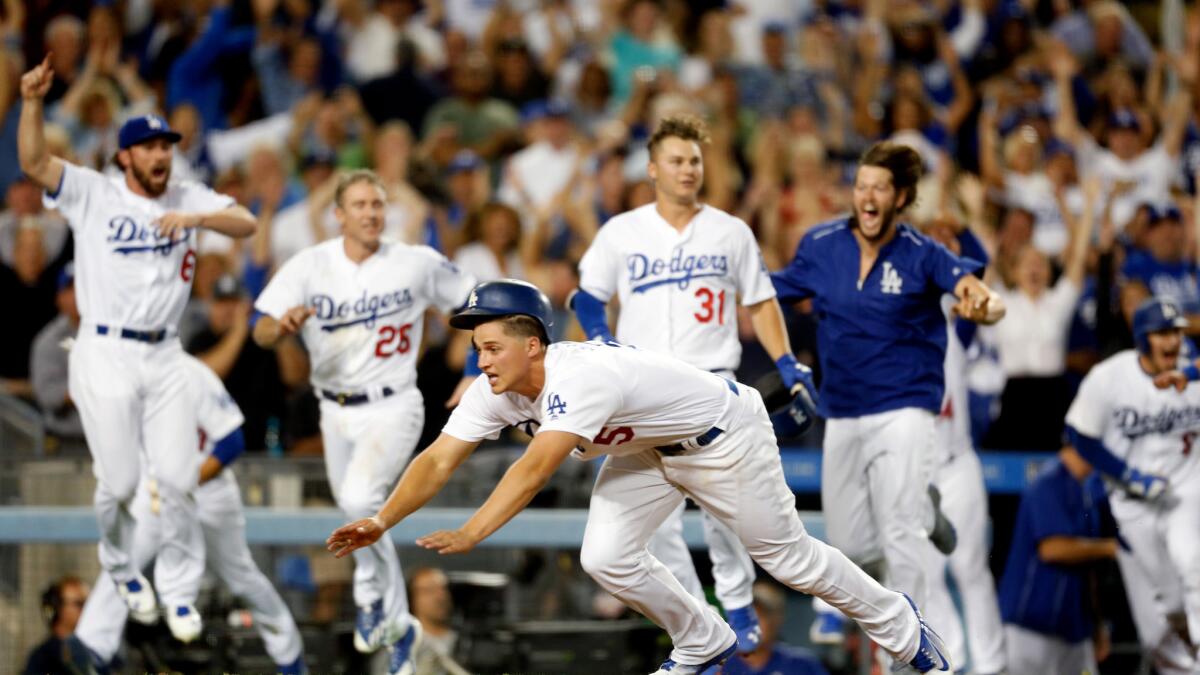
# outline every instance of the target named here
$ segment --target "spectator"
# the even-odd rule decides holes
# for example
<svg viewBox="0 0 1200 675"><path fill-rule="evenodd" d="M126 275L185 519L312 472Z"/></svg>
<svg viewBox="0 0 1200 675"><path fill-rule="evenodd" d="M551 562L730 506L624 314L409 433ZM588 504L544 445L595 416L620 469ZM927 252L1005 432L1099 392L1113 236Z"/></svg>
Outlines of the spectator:
<svg viewBox="0 0 1200 675"><path fill-rule="evenodd" d="M819 102L815 81L811 74L787 62L787 38L788 26L770 22L762 28L762 52L765 59L761 65L735 66L733 71L737 79L741 105L754 111L761 118L771 118L782 119L790 108L797 106L815 107Z"/></svg>
<svg viewBox="0 0 1200 675"><path fill-rule="evenodd" d="M42 412L47 431L61 440L80 442L84 437L81 419L68 391L68 353L80 325L80 316L76 301L73 263L68 263L59 274L55 302L59 315L43 328L33 340L30 358L30 377L34 397Z"/></svg>
<svg viewBox="0 0 1200 675"><path fill-rule="evenodd" d="M68 575L53 583L42 595L42 612L50 631L50 636L31 651L23 671L24 675L43 675L76 672L70 666L74 661L70 653L67 639L74 631L89 593L89 586L77 577Z"/></svg>
<svg viewBox="0 0 1200 675"><path fill-rule="evenodd" d="M572 112L574 125L590 137L597 137L604 126L610 122L609 102L612 90L609 76L603 65L593 60L583 64L574 92Z"/></svg>
<svg viewBox="0 0 1200 675"><path fill-rule="evenodd" d="M1009 672L1048 675L1077 675L1082 672L1098 673L1096 663L1105 659L1109 650L1108 634L1103 622L1097 620L1098 602L1090 576L1096 562L1115 559L1119 540L1102 534L1102 522L1108 514L1103 482L1092 477L1092 467L1071 447L1060 449L1058 460L1048 464L1022 495L1009 555L1000 584L999 599L1004 622Z"/></svg>
<svg viewBox="0 0 1200 675"><path fill-rule="evenodd" d="M1021 246L1011 258L998 259L998 263L1008 267L1010 288L997 289L1009 311L1004 320L980 331L996 346L1007 380L1002 397L1000 417L990 428L984 442L986 447L1005 449L1034 448L1048 451L1060 445L1063 419L1071 396L1065 377L1068 333L1077 303L1082 293L1087 253L1093 221L1093 209L1100 187L1093 179L1083 217L1072 220L1072 231L1063 274L1052 287L1050 262L1040 251L1028 244Z"/></svg>
<svg viewBox="0 0 1200 675"><path fill-rule="evenodd" d="M468 149L457 153L446 169L444 183L448 203L442 213L437 216L439 222L438 228L441 251L450 258L454 257L458 249L465 241L465 226L471 213L490 201L491 188L487 166L477 154Z"/></svg>
<svg viewBox="0 0 1200 675"><path fill-rule="evenodd" d="M1174 205L1145 204L1142 208L1146 222L1145 228L1138 238L1137 246L1130 249L1121 270L1122 283L1140 282L1152 295L1175 301L1189 317L1192 327L1188 332L1193 335L1200 332L1200 288L1197 283L1197 266L1194 254L1189 254L1188 238L1182 215Z"/></svg>
<svg viewBox="0 0 1200 675"><path fill-rule="evenodd" d="M1098 0L1079 4L1077 9L1057 20L1051 29L1053 36L1066 44L1072 53L1084 63L1084 72L1097 73L1119 58L1144 74L1151 64L1154 54L1152 45L1137 23L1122 5L1114 0Z"/></svg>
<svg viewBox="0 0 1200 675"><path fill-rule="evenodd" d="M367 82L359 88L364 107L377 124L390 120L404 121L411 129L421 129L426 115L437 100L438 96L433 85L417 69L415 48L411 42L402 39L394 49L394 66L390 74ZM404 96L397 96L395 92L404 92Z"/></svg>
<svg viewBox="0 0 1200 675"><path fill-rule="evenodd" d="M583 152L573 141L573 130L567 105L556 101L540 102L528 104L523 112L528 136L531 144L512 156L506 165L498 195L500 200L518 209L527 230L533 228L540 219L552 219L560 215L561 204L557 203L562 192L573 187L573 181L577 177Z"/></svg>
<svg viewBox="0 0 1200 675"><path fill-rule="evenodd" d="M189 46L171 65L166 85L166 106L171 109L182 103L191 103L199 110L205 130L226 129L228 121L225 107L226 83L220 67L223 61L232 57L248 54L254 46L256 35L254 27L233 25L233 6L217 5L209 12L206 30L198 33Z"/></svg>
<svg viewBox="0 0 1200 675"><path fill-rule="evenodd" d="M507 102L518 108L534 101L546 99L549 89L549 81L539 68L524 40L520 38L507 38L499 43L495 59L495 75L492 91L493 97Z"/></svg>
<svg viewBox="0 0 1200 675"><path fill-rule="evenodd" d="M682 53L662 18L661 4L656 0L632 0L624 5L621 13L622 27L613 34L607 45L611 58L610 73L612 84L614 105L621 106L630 98L634 90L635 74L642 79L650 79L651 74L658 70L677 71L682 60Z"/></svg>
<svg viewBox="0 0 1200 675"><path fill-rule="evenodd" d="M346 2L343 18L347 35L345 63L349 76L356 82L362 83L394 75L398 69L407 66L421 72L440 69L444 66L446 57L441 35L428 22L428 15L419 13L419 4L413 0L379 0L371 12L365 12L362 2ZM404 40L413 53L404 60L395 58ZM405 63L413 58L415 63Z"/></svg>
<svg viewBox="0 0 1200 675"><path fill-rule="evenodd" d="M320 91L322 49L319 41L311 37L304 37L288 45L285 52L282 30L260 23L257 33L257 42L253 51L253 61L262 96L263 108L268 116L287 112L308 94Z"/></svg>
<svg viewBox="0 0 1200 675"><path fill-rule="evenodd" d="M67 222L55 211L49 211L44 208L40 189L26 177L22 176L8 186L5 195L4 204L7 208L0 212L0 263L12 267L14 263L15 245L18 231L24 228L35 227L41 231L43 248L47 260L53 260L59 257L71 239Z"/></svg>
<svg viewBox="0 0 1200 675"><path fill-rule="evenodd" d="M284 208L284 192L282 184L275 184L260 194L259 226L252 244L254 264L268 270L277 268L301 249L337 235L337 226L330 207L314 214L311 206L312 196L333 179L336 158L332 153L308 152L300 161L300 179L305 197Z"/></svg>
<svg viewBox="0 0 1200 675"><path fill-rule="evenodd" d="M725 664L721 672L727 675L766 675L770 674L805 675L828 675L827 671L818 659L808 651L777 642L780 628L785 625L786 609L786 596L780 588L770 582L758 582L753 585L753 602L762 630L762 638L756 650L748 654L739 654Z"/></svg>
<svg viewBox="0 0 1200 675"><path fill-rule="evenodd" d="M287 342L289 348L273 352L258 347L250 338L250 302L237 278L227 274L218 278L213 287L206 326L186 344L188 352L194 354L219 376L245 416L244 433L247 449L266 449L275 439L268 441L268 430L277 433L285 417L285 387L302 387L307 374L306 357L297 353L300 347Z"/></svg>
<svg viewBox="0 0 1200 675"><path fill-rule="evenodd" d="M415 672L425 675L466 675L467 671L455 662L454 657L459 634L451 625L453 602L446 574L441 569L430 567L419 567L410 574L407 594L412 615L419 621L423 630L424 638L415 658Z"/></svg>
<svg viewBox="0 0 1200 675"><path fill-rule="evenodd" d="M43 233L36 220L22 220L16 230L4 233L11 236L13 256L11 264L0 265L0 296L4 299L13 316L0 337L0 392L29 399L33 397L29 368L30 351L35 335L56 316L54 304L59 273L73 252L73 245L64 246L56 259L50 259L46 251Z"/></svg>
<svg viewBox="0 0 1200 675"><path fill-rule="evenodd" d="M491 67L484 53L476 51L469 54L453 70L453 96L439 101L429 112L424 124L424 135L428 137L444 134L452 135L460 148L470 149L486 159L494 159L513 141L518 124L518 113L509 103L488 97L491 78Z"/></svg>
<svg viewBox="0 0 1200 675"><path fill-rule="evenodd" d="M531 238L521 236L522 229L520 217L512 207L494 202L486 205L468 219L466 227L467 243L460 247L454 257L454 262L477 279L480 283L504 278L527 279L526 266L522 259L521 246Z"/></svg>
<svg viewBox="0 0 1200 675"><path fill-rule="evenodd" d="M45 51L51 54L51 67L55 73L56 77L45 99L47 106L59 101L66 93L69 88L81 74L85 52L85 24L79 17L64 13L50 20L44 30Z"/></svg>

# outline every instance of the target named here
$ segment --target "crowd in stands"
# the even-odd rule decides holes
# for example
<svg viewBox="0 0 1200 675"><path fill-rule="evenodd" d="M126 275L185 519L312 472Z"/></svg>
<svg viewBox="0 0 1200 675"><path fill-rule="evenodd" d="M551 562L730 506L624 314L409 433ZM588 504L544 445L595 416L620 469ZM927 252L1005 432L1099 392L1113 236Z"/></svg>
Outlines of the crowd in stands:
<svg viewBox="0 0 1200 675"><path fill-rule="evenodd" d="M1178 298L1200 331L1200 290L1197 286L1194 175L1200 156L1195 97L1200 16L1176 3L1120 3L1109 0L840 0L705 2L674 0L324 0L129 0L110 2L6 0L0 30L0 150L14 160L0 164L0 288L14 312L0 340L0 376L4 391L40 405L54 434L78 437L58 374L66 357L46 348L64 340L77 313L63 294L73 244L64 220L43 208L36 188L21 177L14 158L19 74L49 53L56 80L46 102L53 153L110 172L118 125L128 116L159 110L181 134L172 176L205 182L245 203L258 218L258 234L245 243L207 232L200 242L193 297L182 332L185 345L221 374L247 413L250 447L319 452L303 352L264 353L248 339L249 303L275 269L304 246L337 235L331 196L340 171L372 167L388 185L387 233L435 248L482 280L509 277L530 280L545 290L561 311L560 336L579 336L563 303L576 282L576 262L599 227L612 215L650 201L644 142L656 119L673 112L695 112L710 123L704 199L750 223L771 269L787 264L805 230L846 210L854 160L869 143L886 137L918 148L928 171L909 221L930 231L973 230L993 255L988 279L1004 291L1010 316L977 338L972 363L975 433L985 447L1055 449L1073 386L1097 359L1129 344L1128 315L1148 293ZM463 346L445 328L429 330L425 370L449 374L461 367ZM797 350L811 360L810 319L802 305L791 314Z"/></svg>

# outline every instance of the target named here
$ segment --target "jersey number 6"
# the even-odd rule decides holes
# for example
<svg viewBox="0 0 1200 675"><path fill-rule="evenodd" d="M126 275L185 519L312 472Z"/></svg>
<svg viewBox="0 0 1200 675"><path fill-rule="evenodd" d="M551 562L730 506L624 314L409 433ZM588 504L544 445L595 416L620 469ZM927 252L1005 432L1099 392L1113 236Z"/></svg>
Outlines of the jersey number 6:
<svg viewBox="0 0 1200 675"><path fill-rule="evenodd" d="M701 299L701 308L703 312L695 312L694 317L701 323L706 323L711 322L715 317L719 325L724 325L724 309L726 293L723 289L719 293L715 293L711 290L703 287L696 290L694 295ZM714 298L717 305L714 311Z"/></svg>
<svg viewBox="0 0 1200 675"><path fill-rule="evenodd" d="M407 353L411 347L411 341L408 334L412 327L412 323L399 326L383 326L378 330L379 339L376 345L375 355L380 358L386 358L394 355Z"/></svg>

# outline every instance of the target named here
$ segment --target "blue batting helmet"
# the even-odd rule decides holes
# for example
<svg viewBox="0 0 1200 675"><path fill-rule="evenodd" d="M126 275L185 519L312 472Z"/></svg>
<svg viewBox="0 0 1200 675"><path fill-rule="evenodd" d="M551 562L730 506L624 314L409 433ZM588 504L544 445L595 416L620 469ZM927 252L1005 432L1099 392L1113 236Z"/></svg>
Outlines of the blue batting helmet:
<svg viewBox="0 0 1200 675"><path fill-rule="evenodd" d="M550 301L538 288L526 282L512 279L504 279L478 284L472 291L465 307L451 317L450 324L456 328L469 330L482 323L501 317L515 315L525 315L537 320L542 326L547 343L550 339L553 317Z"/></svg>
<svg viewBox="0 0 1200 675"><path fill-rule="evenodd" d="M1187 319L1183 312L1174 301L1156 297L1152 297L1142 302L1135 311L1132 323L1132 329L1137 350L1145 354L1149 353L1150 348L1148 334L1165 330L1186 328L1189 324Z"/></svg>

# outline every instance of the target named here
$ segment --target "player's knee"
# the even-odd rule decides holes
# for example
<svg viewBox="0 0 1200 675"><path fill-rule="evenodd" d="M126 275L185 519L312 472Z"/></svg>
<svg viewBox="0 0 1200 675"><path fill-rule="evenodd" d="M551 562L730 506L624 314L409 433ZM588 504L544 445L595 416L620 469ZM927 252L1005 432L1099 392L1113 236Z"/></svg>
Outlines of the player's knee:
<svg viewBox="0 0 1200 675"><path fill-rule="evenodd" d="M94 503L99 508L112 505L131 502L135 494L138 482L136 476L131 479L106 480L98 482L94 497Z"/></svg>
<svg viewBox="0 0 1200 675"><path fill-rule="evenodd" d="M580 553L580 565L594 580L603 587L608 588L621 585L620 579L628 575L630 570L623 568L632 568L631 561L623 560L616 547L590 542L586 539Z"/></svg>

